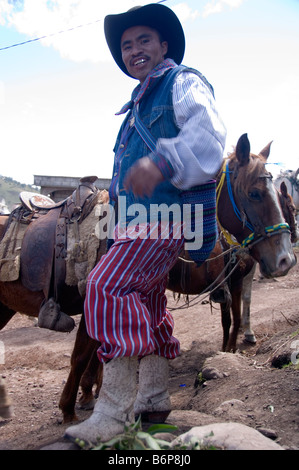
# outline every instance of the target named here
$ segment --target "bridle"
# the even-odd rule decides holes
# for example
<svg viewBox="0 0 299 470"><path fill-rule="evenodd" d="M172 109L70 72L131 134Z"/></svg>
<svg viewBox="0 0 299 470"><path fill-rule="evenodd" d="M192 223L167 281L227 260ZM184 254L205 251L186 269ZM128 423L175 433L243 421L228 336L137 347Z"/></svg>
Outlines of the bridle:
<svg viewBox="0 0 299 470"><path fill-rule="evenodd" d="M263 227L256 215L252 210L247 198L240 190L238 195L244 216L242 217L241 213L235 202L232 188L229 174L231 173L229 169L229 159L223 163L222 173L216 192L217 193L216 200L216 207L217 221L225 239L229 245L240 246L244 248L252 248L252 246L278 233L286 232L291 233L288 223L281 223L266 227ZM241 244L235 240L231 234L220 224L218 216L218 204L221 192L223 188L226 179L227 184L227 188L231 204L232 204L236 217L252 232L243 240ZM264 175L262 176L272 178L270 174L268 175Z"/></svg>

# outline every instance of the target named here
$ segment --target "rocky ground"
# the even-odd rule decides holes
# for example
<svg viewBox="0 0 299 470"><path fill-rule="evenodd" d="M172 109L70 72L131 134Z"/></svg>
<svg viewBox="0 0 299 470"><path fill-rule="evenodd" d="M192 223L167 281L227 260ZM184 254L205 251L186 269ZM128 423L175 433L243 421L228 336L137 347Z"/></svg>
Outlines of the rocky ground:
<svg viewBox="0 0 299 470"><path fill-rule="evenodd" d="M175 333L181 342L182 355L171 362L170 383L173 411L169 417L169 422L178 426L178 433L184 433L193 427L218 422L237 422L261 431L285 449L299 449L299 268L298 263L286 277L273 280L260 280L258 273L254 282L252 305L252 323L257 339L257 345L244 344L242 332L239 337L237 354L221 353L222 331L219 306L214 304L212 310L209 303L196 299L197 303L185 309L172 310L175 320ZM0 340L5 347L5 363L0 366L0 373L5 378L10 396L13 402L15 415L11 420L0 420L0 449L25 450L39 449L54 441L61 440L65 428L58 405L61 392L68 375L70 357L77 329L69 334L57 333L36 327L36 320L17 314L0 333ZM184 303L183 298L177 303L169 292L169 306L175 308ZM78 410L79 419L86 419L91 412ZM207 368L216 370L216 375L206 377Z"/></svg>

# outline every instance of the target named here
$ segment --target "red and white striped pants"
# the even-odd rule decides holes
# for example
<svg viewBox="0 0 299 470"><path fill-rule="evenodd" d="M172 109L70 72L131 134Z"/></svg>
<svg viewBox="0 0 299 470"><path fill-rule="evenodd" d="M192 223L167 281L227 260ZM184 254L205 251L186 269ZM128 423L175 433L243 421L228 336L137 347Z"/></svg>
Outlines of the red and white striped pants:
<svg viewBox="0 0 299 470"><path fill-rule="evenodd" d="M166 299L165 292L167 281L167 274L176 261L184 242L183 236L180 236L180 230L175 233L171 227L168 240L163 234L153 240L147 227L147 236L131 237L116 236L114 243L106 255L104 255L88 277L85 304L85 313L87 330L90 337L100 341L101 345L98 351L99 361L104 362L115 357L132 356L142 356L154 353L173 360L179 353L179 341L172 336L174 324L173 317L166 308Z"/></svg>

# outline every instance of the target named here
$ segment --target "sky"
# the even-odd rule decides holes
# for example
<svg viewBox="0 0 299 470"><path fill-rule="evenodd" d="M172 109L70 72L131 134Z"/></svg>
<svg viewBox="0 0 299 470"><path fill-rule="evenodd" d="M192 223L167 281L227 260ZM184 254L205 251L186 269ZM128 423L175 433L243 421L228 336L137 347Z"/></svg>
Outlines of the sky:
<svg viewBox="0 0 299 470"><path fill-rule="evenodd" d="M105 2L98 0L0 0L0 175L8 176L22 183L34 184L34 175L74 176L79 177L93 175L103 178L111 178L113 163L113 149L117 133L123 118L114 114L128 101L137 82L124 74L113 61L106 44L103 29L103 20L107 14L124 12L136 5L146 5L148 1L136 0L112 0ZM227 129L227 142L224 156L231 152L242 134L247 132L253 153L258 153L272 140L269 170L276 174L282 169L297 169L299 165L298 135L299 85L299 0L168 0L163 3L174 10L183 25L186 38L186 51L182 64L195 68L204 74L214 87L217 105Z"/></svg>

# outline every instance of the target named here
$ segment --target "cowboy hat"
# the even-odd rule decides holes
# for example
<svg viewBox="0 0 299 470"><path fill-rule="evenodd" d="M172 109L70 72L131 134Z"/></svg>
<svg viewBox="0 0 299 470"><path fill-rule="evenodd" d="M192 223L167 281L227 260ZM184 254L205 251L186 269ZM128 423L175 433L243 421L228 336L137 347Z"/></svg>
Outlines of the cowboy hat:
<svg viewBox="0 0 299 470"><path fill-rule="evenodd" d="M135 7L122 14L112 15L105 16L104 26L104 30L107 43L114 60L123 72L130 76L122 60L121 45L121 38L125 30L135 26L147 26L157 30L168 44L167 58L171 58L179 65L183 59L185 48L185 36L180 22L174 12L169 8L160 4L150 4L142 7Z"/></svg>

